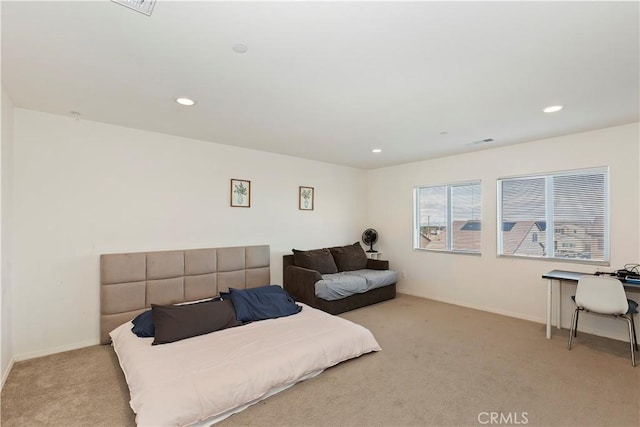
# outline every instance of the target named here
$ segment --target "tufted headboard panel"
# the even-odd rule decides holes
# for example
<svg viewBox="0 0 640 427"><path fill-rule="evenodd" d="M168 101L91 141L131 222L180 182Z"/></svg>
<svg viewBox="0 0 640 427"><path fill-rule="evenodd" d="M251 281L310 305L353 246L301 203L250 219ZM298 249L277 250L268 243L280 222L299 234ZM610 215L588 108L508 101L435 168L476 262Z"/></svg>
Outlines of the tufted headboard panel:
<svg viewBox="0 0 640 427"><path fill-rule="evenodd" d="M154 304L171 304L208 298L218 295L220 291L227 291L229 287L238 288L251 288L270 284L270 249L268 245L252 246L148 252L112 254L103 254L100 258L101 302L100 331L102 345L110 342L109 332L118 326L130 320Z"/></svg>

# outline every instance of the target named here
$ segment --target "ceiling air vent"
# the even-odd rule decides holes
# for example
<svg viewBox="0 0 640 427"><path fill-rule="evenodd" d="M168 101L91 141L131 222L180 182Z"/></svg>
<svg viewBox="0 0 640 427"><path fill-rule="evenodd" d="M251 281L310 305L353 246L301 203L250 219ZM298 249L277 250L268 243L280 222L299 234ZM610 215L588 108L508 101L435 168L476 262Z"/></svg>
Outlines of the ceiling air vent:
<svg viewBox="0 0 640 427"><path fill-rule="evenodd" d="M485 139L474 141L468 143L465 145L478 145L492 142L495 141L491 138L485 138Z"/></svg>
<svg viewBox="0 0 640 427"><path fill-rule="evenodd" d="M149 16L151 15L154 5L156 0L111 0L114 2Z"/></svg>

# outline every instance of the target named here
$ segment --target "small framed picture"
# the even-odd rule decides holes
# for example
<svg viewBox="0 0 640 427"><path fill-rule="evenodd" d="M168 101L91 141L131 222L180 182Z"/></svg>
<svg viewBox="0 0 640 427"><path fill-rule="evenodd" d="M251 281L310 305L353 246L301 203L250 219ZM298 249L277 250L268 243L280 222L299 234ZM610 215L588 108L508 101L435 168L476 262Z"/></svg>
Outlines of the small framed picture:
<svg viewBox="0 0 640 427"><path fill-rule="evenodd" d="M314 188L310 187L300 186L299 189L299 210L314 210Z"/></svg>
<svg viewBox="0 0 640 427"><path fill-rule="evenodd" d="M230 203L231 207L250 207L251 191L251 181L247 180L235 179L231 179L230 189Z"/></svg>

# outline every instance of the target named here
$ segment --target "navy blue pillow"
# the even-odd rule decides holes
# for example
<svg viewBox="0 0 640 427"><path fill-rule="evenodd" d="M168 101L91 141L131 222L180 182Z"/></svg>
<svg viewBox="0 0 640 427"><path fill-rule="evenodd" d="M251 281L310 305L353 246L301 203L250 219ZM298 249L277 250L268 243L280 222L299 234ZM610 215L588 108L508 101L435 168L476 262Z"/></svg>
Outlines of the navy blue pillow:
<svg viewBox="0 0 640 427"><path fill-rule="evenodd" d="M287 316L299 313L302 309L288 293L278 285L267 286L249 289L238 289L230 288L231 297L236 314L236 319L242 322L256 321Z"/></svg>
<svg viewBox="0 0 640 427"><path fill-rule="evenodd" d="M131 329L134 334L139 337L155 337L155 327L153 322L152 311L148 310L136 316L132 321L134 325L132 329Z"/></svg>

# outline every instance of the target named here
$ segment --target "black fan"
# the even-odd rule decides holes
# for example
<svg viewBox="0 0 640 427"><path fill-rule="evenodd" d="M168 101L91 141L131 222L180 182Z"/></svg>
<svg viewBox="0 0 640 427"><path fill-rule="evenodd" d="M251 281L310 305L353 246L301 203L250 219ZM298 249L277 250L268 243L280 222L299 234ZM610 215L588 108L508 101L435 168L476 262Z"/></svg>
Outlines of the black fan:
<svg viewBox="0 0 640 427"><path fill-rule="evenodd" d="M365 244L370 246L370 249L366 252L372 253L376 253L377 251L373 249L373 245L377 242L378 238L378 233L375 229L369 228L363 232L362 236L362 240Z"/></svg>

